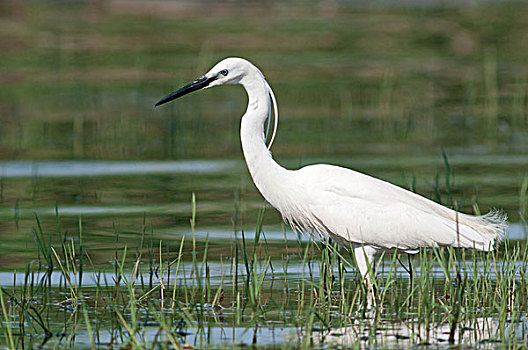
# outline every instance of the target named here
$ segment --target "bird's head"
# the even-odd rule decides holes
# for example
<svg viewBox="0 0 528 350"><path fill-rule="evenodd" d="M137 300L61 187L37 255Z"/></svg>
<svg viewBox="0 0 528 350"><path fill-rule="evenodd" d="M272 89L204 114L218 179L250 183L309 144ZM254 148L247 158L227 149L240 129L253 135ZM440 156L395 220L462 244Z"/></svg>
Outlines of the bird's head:
<svg viewBox="0 0 528 350"><path fill-rule="evenodd" d="M157 106L164 104L194 91L225 84L239 84L252 68L257 69L249 62L241 58L233 58L227 58L219 62L210 70L206 74L187 85L175 91L161 99L154 105Z"/></svg>

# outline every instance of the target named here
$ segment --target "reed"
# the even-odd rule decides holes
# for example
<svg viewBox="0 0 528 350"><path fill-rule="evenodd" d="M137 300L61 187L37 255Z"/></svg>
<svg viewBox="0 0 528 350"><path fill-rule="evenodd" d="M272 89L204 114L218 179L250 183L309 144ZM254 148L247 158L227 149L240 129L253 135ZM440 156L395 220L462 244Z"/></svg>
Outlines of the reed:
<svg viewBox="0 0 528 350"><path fill-rule="evenodd" d="M135 254L127 246L116 241L112 271L92 265L89 250L83 245L83 220L78 219L78 240L65 239L53 242L36 217L35 240L42 264L29 264L24 273L24 282L0 291L3 331L2 340L8 348L20 348L36 343L64 348L71 346L84 337L88 347L95 348L102 344L147 348L184 348L188 342L199 347L231 347L240 343L260 345L259 334L272 324L294 329L295 348L310 348L320 341L332 343L356 333L358 343L391 348L390 333L402 331L400 325L404 324L407 330L404 337L407 344L435 343L443 330L450 344L476 343L482 340L503 342L516 347L527 340L526 310L528 306L528 246L521 242L504 241L495 252L486 253L448 248L422 250L415 256L406 256L397 252L382 256L372 268L376 293L375 308L366 310L366 291L349 252L330 241L319 243L312 242L270 241L266 238L263 208L260 212L252 240L243 233L240 239L231 241L232 260L212 258L211 251L216 243L209 238L198 239L196 223L197 205L193 196L190 226L193 240L182 238L172 244L149 240L155 233L151 223L151 234L147 234L146 218ZM234 339L218 344L213 337L218 328L231 329ZM274 343L277 348L292 348L291 335L285 336ZM273 254L277 247L287 247L281 255ZM250 335L240 337L240 328ZM333 333L347 334L336 338Z"/></svg>

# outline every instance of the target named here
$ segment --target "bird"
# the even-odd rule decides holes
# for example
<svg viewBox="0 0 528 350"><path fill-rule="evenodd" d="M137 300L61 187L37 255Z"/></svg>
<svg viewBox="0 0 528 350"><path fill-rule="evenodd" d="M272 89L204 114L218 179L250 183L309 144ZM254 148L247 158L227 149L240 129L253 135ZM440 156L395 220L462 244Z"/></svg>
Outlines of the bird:
<svg viewBox="0 0 528 350"><path fill-rule="evenodd" d="M374 260L376 255L384 251L416 254L421 248L444 247L455 247L472 248L483 251L491 251L504 234L507 217L502 211L493 209L486 214L478 216L461 213L396 185L351 169L329 164L308 165L294 170L284 168L273 159L270 149L276 135L278 122L278 107L274 92L260 70L246 59L234 57L224 59L215 65L203 76L162 98L153 106L157 107L195 91L222 85L242 85L248 96L247 109L241 118L240 135L243 155L254 183L266 201L279 211L284 219L295 231L309 234L315 238L330 238L353 253L359 272L368 288L368 305L372 305L374 294L372 286ZM274 122L270 143L266 145L265 129L269 128L273 104Z"/></svg>

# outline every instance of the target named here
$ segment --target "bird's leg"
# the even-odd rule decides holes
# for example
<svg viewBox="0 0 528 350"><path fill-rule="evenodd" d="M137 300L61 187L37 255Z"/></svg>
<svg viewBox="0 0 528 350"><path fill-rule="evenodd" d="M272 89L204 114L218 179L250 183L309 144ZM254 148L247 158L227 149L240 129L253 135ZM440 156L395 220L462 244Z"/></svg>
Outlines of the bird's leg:
<svg viewBox="0 0 528 350"><path fill-rule="evenodd" d="M373 306L375 298L375 293L373 284L371 279L373 278L374 274L374 256L377 251L376 249L370 246L361 245L354 247L354 252L356 261L359 271L365 282L367 289L367 308L371 308Z"/></svg>

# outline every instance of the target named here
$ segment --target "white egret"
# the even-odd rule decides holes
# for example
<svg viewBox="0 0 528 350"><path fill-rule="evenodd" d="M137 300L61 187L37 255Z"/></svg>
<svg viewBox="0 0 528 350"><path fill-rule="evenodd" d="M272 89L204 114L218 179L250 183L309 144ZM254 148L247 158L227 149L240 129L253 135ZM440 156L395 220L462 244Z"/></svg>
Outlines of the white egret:
<svg viewBox="0 0 528 350"><path fill-rule="evenodd" d="M202 77L163 98L154 105L158 106L194 91L224 84L241 84L248 94L248 108L242 117L240 133L243 152L249 171L256 186L266 200L281 213L284 219L293 229L321 237L330 237L342 246L353 249L358 268L367 285L371 286L369 271L376 253L384 250L416 253L420 247L432 247L447 246L473 248L486 251L493 249L494 243L503 234L506 224L506 216L496 210L482 216L473 216L457 212L414 193L379 179L342 167L324 164L309 165L297 170L284 169L272 157L269 149L276 133L278 116L275 96L260 70L243 58L227 58L218 63ZM269 147L265 143L265 122L270 116L272 102L275 115L275 124Z"/></svg>

